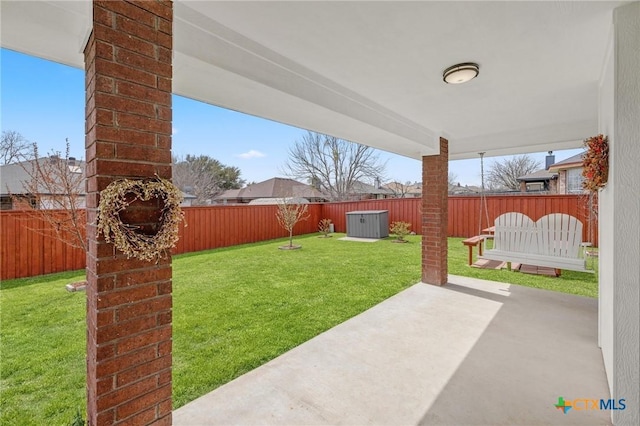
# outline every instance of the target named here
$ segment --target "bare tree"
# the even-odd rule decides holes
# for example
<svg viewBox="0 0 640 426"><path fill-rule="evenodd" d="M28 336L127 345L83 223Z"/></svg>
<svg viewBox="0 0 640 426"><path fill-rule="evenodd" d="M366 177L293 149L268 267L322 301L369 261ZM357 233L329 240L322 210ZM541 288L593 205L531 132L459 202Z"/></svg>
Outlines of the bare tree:
<svg viewBox="0 0 640 426"><path fill-rule="evenodd" d="M207 204L209 200L215 197L227 189L239 189L245 181L240 178L240 170L235 167L226 166L217 160L205 155L196 156L188 155L185 158L173 157L173 181L175 185L183 191L196 196L195 205L202 205Z"/></svg>
<svg viewBox="0 0 640 426"><path fill-rule="evenodd" d="M535 172L541 168L541 163L535 160L527 154L506 159L500 162L496 161L489 167L488 174L486 180L488 188L494 190L498 189L519 190L520 184L517 179L522 176Z"/></svg>
<svg viewBox="0 0 640 426"><path fill-rule="evenodd" d="M183 191L188 193L196 197L194 201L194 205L204 205L212 198L219 194L221 190L218 184L216 176L208 170L208 161L187 156L189 160L173 157L173 165L172 176L174 184Z"/></svg>
<svg viewBox="0 0 640 426"><path fill-rule="evenodd" d="M455 186L457 183L458 175L450 171L448 173L448 185L451 186Z"/></svg>
<svg viewBox="0 0 640 426"><path fill-rule="evenodd" d="M353 190L354 185L359 181L380 179L384 174L386 164L381 162L375 150L370 147L336 138L331 136L313 132L308 132L289 149L289 158L284 167L284 173L295 178L306 180L318 189L326 193L331 200L341 200L348 199Z"/></svg>
<svg viewBox="0 0 640 426"><path fill-rule="evenodd" d="M24 159L30 148L30 143L17 131L10 130L8 131L3 131L2 133L0 145L0 164L8 164L20 161L20 160Z"/></svg>
<svg viewBox="0 0 640 426"><path fill-rule="evenodd" d="M278 201L276 217L280 225L289 232L289 243L288 248L294 248L293 243L293 230L295 226L299 221L308 219L308 208L307 204L297 204L293 202L291 198L284 198Z"/></svg>
<svg viewBox="0 0 640 426"><path fill-rule="evenodd" d="M61 152L53 152L47 157L39 158L37 143L32 145L32 160L20 163L28 177L23 183L23 195L13 194L14 202L26 208L32 216L41 218L54 230L56 238L71 246L87 250L84 193L85 177L83 167L74 158L69 156L70 147L67 139L65 157L61 156ZM44 230L33 229L34 231L46 234Z"/></svg>

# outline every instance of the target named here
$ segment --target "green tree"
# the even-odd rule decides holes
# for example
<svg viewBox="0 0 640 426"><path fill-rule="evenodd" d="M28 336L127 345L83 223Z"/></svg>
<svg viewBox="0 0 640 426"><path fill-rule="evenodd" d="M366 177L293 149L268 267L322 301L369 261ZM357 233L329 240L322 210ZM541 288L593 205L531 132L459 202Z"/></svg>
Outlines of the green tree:
<svg viewBox="0 0 640 426"><path fill-rule="evenodd" d="M187 155L185 158L173 157L173 181L175 185L183 191L196 197L195 204L200 205L208 204L210 200L226 190L233 189L238 189L242 187L245 181L240 178L241 172L239 168L231 166L226 166L219 161L206 155Z"/></svg>

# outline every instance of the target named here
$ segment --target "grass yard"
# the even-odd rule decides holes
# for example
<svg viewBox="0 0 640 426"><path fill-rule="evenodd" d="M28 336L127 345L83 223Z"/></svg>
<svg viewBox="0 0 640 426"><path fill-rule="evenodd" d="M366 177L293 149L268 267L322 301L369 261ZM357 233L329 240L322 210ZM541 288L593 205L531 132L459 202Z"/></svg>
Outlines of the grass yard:
<svg viewBox="0 0 640 426"><path fill-rule="evenodd" d="M84 414L86 365L85 360L86 347L85 292L69 293L63 287L70 282L82 280L82 272L74 272L1 282L0 301L0 407L0 425L69 425L78 409Z"/></svg>
<svg viewBox="0 0 640 426"><path fill-rule="evenodd" d="M282 251L277 249L285 239L182 255L174 257L173 313L174 339L173 391L175 409L361 312L420 280L420 239L416 236L408 236L409 244L396 244L386 241L363 243L338 240L339 233L332 238L319 238L315 235L296 237L294 242L303 246L302 250ZM63 288L66 284L83 278L83 271L1 282L0 302L1 316L0 424L70 424L78 408L84 414L85 395L85 292L69 293ZM563 271L561 278L541 277L505 271L481 270L466 266L467 248L461 244L462 239L451 238L449 242L449 273L597 297L597 280L596 275Z"/></svg>
<svg viewBox="0 0 640 426"><path fill-rule="evenodd" d="M415 249L418 244L393 244L387 241L364 243L337 240L337 236L324 239L314 235L294 239L294 243L303 245L302 250L282 251L277 249L283 240L184 255L177 258L174 276L174 407L178 407L252 369L374 305L420 280L420 251Z"/></svg>

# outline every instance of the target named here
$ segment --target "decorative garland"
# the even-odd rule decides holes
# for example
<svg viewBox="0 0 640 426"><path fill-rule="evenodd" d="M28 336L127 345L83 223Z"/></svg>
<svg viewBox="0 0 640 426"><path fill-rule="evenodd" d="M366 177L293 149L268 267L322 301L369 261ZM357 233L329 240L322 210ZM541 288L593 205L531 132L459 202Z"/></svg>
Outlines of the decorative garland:
<svg viewBox="0 0 640 426"><path fill-rule="evenodd" d="M583 157L583 169L582 173L584 177L583 188L589 191L595 192L605 186L608 180L608 174L609 146L607 137L601 134L587 139L583 142L587 150Z"/></svg>
<svg viewBox="0 0 640 426"><path fill-rule="evenodd" d="M136 180L125 179L112 182L100 194L97 222L98 232L103 234L107 242L112 242L118 250L126 254L128 258L133 257L143 260L157 260L168 250L175 246L178 239L178 225L183 219L184 214L180 206L183 199L181 191L169 181L156 176L152 179ZM161 211L158 231L153 235L146 235L138 231L140 227L123 223L120 217L120 212L126 209L135 200L147 201L154 198L161 199L164 205Z"/></svg>

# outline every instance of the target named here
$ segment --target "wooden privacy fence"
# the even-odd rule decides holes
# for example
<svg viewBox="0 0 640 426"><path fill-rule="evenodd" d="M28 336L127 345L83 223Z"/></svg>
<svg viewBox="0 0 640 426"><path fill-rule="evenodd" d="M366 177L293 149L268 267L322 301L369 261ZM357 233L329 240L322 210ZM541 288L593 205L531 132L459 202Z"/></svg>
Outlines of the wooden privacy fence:
<svg viewBox="0 0 640 426"><path fill-rule="evenodd" d="M564 213L575 217L583 223L583 241L593 243L596 247L598 243L597 220L593 214L590 222L588 195L507 195L503 196L487 196L486 199L490 227L499 215L510 212L519 212L527 215L534 221L550 213ZM480 219L480 198L476 196L453 196L449 198L448 232L449 236L466 237L478 235ZM486 226L486 216L483 209L481 230Z"/></svg>
<svg viewBox="0 0 640 426"><path fill-rule="evenodd" d="M448 235L452 237L469 237L477 235L486 227L493 225L495 218L504 213L511 212L519 212L527 215L534 221L547 214L554 213L566 213L579 219L583 224L583 241L588 241L597 246L598 241L597 230L597 220L593 219L589 225L589 213L588 198L580 195L502 195L500 196L486 196L486 210L488 214L488 224L485 209L480 216L480 196L451 196L448 200ZM420 233L421 224L420 209L421 199L416 198L371 200L352 202L328 203L322 205L322 217L330 218L334 222L336 232L346 232L346 212L360 210L389 210L389 224L395 221L404 221L410 223L412 232Z"/></svg>
<svg viewBox="0 0 640 426"><path fill-rule="evenodd" d="M70 247L53 237L53 233L45 222L24 211L2 211L0 215L0 280L11 279L84 268L86 259L83 250ZM273 239L287 236L287 232L277 223L276 216L277 207L272 205L248 205L226 206L184 207L187 226L180 228L180 238L173 254L183 253ZM513 211L524 213L535 221L548 213L565 213L576 217L583 222L583 241L589 241L597 245L598 241L596 220L589 226L587 201L584 196L570 195L510 195L486 197L490 225L499 214ZM404 221L411 224L411 230L420 233L420 198L410 198L315 204L309 204L309 220L298 223L293 234L298 235L316 232L319 220L323 218L331 219L337 232L346 232L346 212L358 210L389 210L389 222ZM455 237L470 237L478 234L480 211L480 197L455 196L449 198L448 235ZM482 227L487 227L484 211Z"/></svg>
<svg viewBox="0 0 640 426"><path fill-rule="evenodd" d="M55 237L55 233L50 224L43 219L25 211L2 211L0 215L0 280L34 276L84 268L86 263L86 255L82 249L72 247Z"/></svg>
<svg viewBox="0 0 640 426"><path fill-rule="evenodd" d="M4 280L81 269L86 266L86 255L81 249L70 247L55 237L50 227L44 220L24 211L2 211L0 215L0 279ZM288 236L287 232L278 223L276 217L277 205L243 206L223 206L189 207L184 208L186 226L180 226L179 240L173 253L177 254L267 240ZM294 229L294 235L306 234L316 232L321 213L321 204L310 204L308 208L309 218L298 223Z"/></svg>
<svg viewBox="0 0 640 426"><path fill-rule="evenodd" d="M174 254L198 251L214 248L230 246L273 239L288 236L287 231L279 225L276 218L277 206L273 205L239 205L237 206L220 206L188 207L184 208L187 227L180 226L180 238L175 249ZM308 204L309 218L296 224L294 231L294 235L306 234L316 232L320 218L322 204Z"/></svg>

